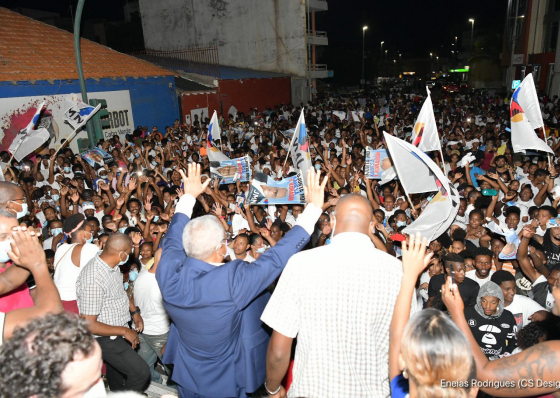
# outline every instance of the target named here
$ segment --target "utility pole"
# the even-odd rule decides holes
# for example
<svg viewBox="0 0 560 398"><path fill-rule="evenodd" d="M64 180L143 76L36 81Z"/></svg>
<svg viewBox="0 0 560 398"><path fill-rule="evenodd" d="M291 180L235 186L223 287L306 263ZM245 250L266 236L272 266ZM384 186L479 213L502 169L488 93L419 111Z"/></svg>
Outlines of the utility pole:
<svg viewBox="0 0 560 398"><path fill-rule="evenodd" d="M83 103L88 105L88 100L85 81L83 71L81 58L80 39L81 17L85 0L78 0L78 1L74 23L74 48L80 89ZM87 122L86 126L89 142L89 147L93 149L96 145L96 139L95 134L91 120Z"/></svg>
<svg viewBox="0 0 560 398"><path fill-rule="evenodd" d="M512 41L510 59L510 63L508 77L507 87L511 88L514 78L515 80L514 64L513 66L514 60L514 56L517 37L517 31L518 9L518 4L519 0L515 0L515 14L513 30L512 37Z"/></svg>

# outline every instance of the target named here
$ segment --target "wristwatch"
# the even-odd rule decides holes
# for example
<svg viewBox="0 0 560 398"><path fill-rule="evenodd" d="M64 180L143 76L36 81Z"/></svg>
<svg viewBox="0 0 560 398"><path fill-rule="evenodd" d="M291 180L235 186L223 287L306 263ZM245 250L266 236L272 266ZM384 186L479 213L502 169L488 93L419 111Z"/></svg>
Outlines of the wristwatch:
<svg viewBox="0 0 560 398"><path fill-rule="evenodd" d="M140 314L141 312L139 307L137 306L136 305L136 310L132 312L132 311L130 312L131 316L135 315L136 314Z"/></svg>

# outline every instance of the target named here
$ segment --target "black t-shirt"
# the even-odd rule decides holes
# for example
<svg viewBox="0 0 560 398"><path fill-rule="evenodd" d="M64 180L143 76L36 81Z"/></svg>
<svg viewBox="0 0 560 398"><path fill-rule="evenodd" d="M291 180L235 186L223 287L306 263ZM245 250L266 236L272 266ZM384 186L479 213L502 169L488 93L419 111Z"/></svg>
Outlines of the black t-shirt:
<svg viewBox="0 0 560 398"><path fill-rule="evenodd" d="M550 232L548 229L543 237L543 242L542 249L546 256L547 261L546 266L550 271L555 266L560 264L560 246L555 245L552 241L550 236Z"/></svg>
<svg viewBox="0 0 560 398"><path fill-rule="evenodd" d="M511 353L517 346L516 340L517 326L515 319L512 313L505 309L500 316L496 318L486 319L479 314L473 306L466 306L464 312L466 320L473 334L481 349L489 359L496 359L504 355L504 353Z"/></svg>
<svg viewBox="0 0 560 398"><path fill-rule="evenodd" d="M476 300L480 287L478 283L466 277L464 281L458 285L459 292L464 302L465 306L474 305L476 304ZM429 282L428 293L429 297L441 297L441 293L440 291L445 282L446 274L440 274L432 277Z"/></svg>

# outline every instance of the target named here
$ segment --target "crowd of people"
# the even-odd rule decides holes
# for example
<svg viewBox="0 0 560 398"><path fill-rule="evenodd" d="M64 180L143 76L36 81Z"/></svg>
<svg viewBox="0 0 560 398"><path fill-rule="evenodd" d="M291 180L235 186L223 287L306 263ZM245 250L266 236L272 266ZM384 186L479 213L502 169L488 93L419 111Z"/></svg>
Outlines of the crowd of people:
<svg viewBox="0 0 560 398"><path fill-rule="evenodd" d="M2 151L0 163L5 181L0 184L0 357L8 370L0 376L0 396L36 397L96 397L119 391L145 392L151 381L175 387L180 397L388 397L544 396L560 389L553 381L560 372L560 328L560 219L557 212L560 199L560 139L555 129L540 132L556 156L514 153L511 144L509 98L472 93L436 94L432 99L443 151L427 153L460 194L459 210L449 229L431 241L405 232L430 204L433 192L407 196L397 177L389 182L366 177L366 148L386 149L382 131L409 142L425 93L385 91L371 97L326 97L303 106L283 105L220 117L221 134L208 141L209 118L182 125L179 120L164 128L140 126L130 135L100 141L98 147L113 157L88 159L67 147L58 152L49 148L18 162ZM251 182L241 178L228 185L210 172L209 144L231 159L248 157L252 175L263 173L273 180L282 180L299 172L290 154L291 136L286 132L295 126L304 111L312 167L305 177L305 204L252 205L248 199ZM542 112L552 120L558 113L558 99L540 98Z"/></svg>

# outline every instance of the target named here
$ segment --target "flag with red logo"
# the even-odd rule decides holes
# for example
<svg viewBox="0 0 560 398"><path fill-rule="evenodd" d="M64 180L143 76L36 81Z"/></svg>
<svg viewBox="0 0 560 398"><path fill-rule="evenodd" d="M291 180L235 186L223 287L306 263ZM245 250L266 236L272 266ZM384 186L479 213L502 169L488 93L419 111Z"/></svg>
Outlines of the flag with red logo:
<svg viewBox="0 0 560 398"><path fill-rule="evenodd" d="M427 96L416 121L412 133L412 144L424 152L441 150L441 145L437 129L437 126L434 114L432 102L429 89L427 87Z"/></svg>

